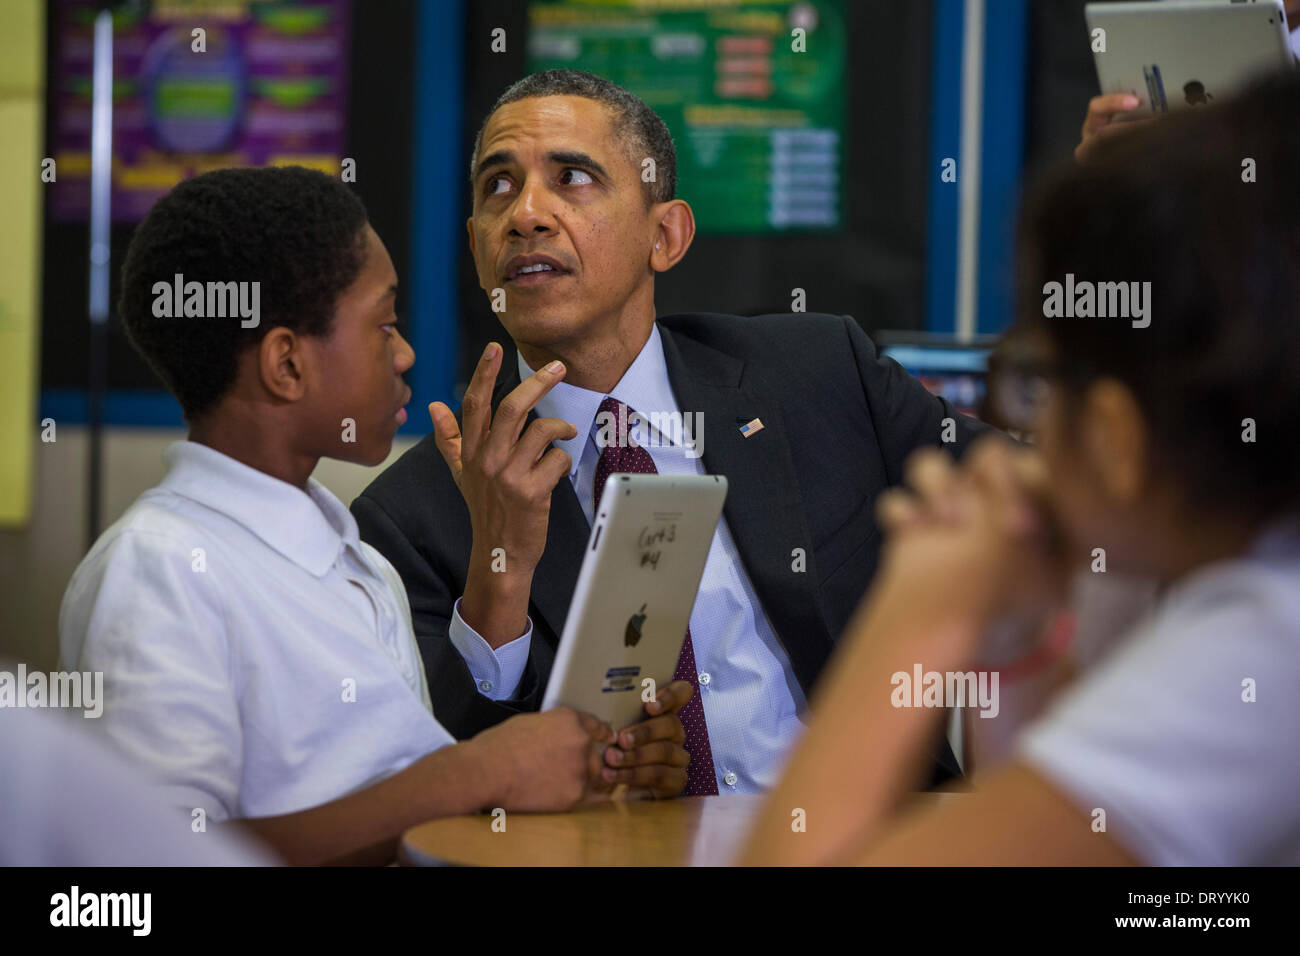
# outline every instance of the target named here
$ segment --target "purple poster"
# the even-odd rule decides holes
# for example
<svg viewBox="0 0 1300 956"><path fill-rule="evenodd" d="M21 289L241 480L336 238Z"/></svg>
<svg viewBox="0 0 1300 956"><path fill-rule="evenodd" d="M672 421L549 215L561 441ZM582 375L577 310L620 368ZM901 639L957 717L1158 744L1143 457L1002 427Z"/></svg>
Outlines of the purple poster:
<svg viewBox="0 0 1300 956"><path fill-rule="evenodd" d="M338 174L346 140L349 0L223 0L219 3L196 3L191 0L154 0L147 15L118 12L114 26L113 219L126 222L139 221L157 198L185 178L217 167L299 164ZM84 220L88 215L92 92L93 5L82 0L62 0L57 7L58 61L54 74L60 85L52 95L57 181L51 185L51 213L56 220Z"/></svg>

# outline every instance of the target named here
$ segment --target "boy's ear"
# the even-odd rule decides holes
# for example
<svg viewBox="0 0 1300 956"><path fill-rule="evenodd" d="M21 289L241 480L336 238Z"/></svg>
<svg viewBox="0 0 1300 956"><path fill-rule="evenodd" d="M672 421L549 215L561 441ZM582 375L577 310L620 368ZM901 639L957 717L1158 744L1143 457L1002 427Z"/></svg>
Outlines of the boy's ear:
<svg viewBox="0 0 1300 956"><path fill-rule="evenodd" d="M302 398L305 392L305 369L306 355L302 340L291 330L281 326L272 329L263 337L257 348L257 371L263 387L274 396L286 401L296 401Z"/></svg>
<svg viewBox="0 0 1300 956"><path fill-rule="evenodd" d="M1093 473L1097 475L1107 498L1117 504L1130 506L1135 504L1147 488L1150 458L1147 426L1136 398L1128 387L1114 379L1105 379L1095 383L1089 388L1085 399L1082 438L1092 465Z"/></svg>

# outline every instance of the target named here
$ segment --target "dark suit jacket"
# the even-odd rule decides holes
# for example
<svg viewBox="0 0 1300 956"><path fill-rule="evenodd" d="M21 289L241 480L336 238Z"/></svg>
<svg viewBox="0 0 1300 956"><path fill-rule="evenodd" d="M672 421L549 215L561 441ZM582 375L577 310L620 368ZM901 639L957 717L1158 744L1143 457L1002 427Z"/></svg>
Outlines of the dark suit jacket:
<svg viewBox="0 0 1300 956"><path fill-rule="evenodd" d="M879 359L869 338L851 317L803 313L743 317L719 314L683 314L658 318L670 383L683 412L703 412L705 472L727 476L729 486L724 513L743 564L806 696L810 694L837 638L870 583L879 558L880 538L874 519L875 498L884 488L901 482L903 462L916 447L940 444L944 418L955 418L958 452L983 427L932 395L893 361ZM514 700L495 702L481 695L447 633L454 603L464 592L472 541L468 510L430 433L382 474L352 503L362 536L390 560L405 582L436 717L454 735L462 740L514 714L539 707L564 625L590 529L569 480L560 480L552 495L546 549L534 575L529 612L534 626L529 662ZM507 348L493 398L493 407L520 382L514 351ZM937 780L958 771L946 741L936 743ZM745 439L738 425L760 417L765 429ZM806 554L806 571L792 571L796 547Z"/></svg>

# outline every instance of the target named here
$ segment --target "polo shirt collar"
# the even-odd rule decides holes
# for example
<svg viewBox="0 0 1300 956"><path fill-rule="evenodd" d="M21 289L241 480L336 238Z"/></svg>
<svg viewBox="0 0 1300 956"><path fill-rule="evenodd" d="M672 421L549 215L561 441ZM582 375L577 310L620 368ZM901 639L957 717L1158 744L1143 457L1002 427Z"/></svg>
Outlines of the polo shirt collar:
<svg viewBox="0 0 1300 956"><path fill-rule="evenodd" d="M159 487L208 507L238 523L290 561L302 567L316 577L323 577L334 565L343 547L348 546L361 555L359 533L355 520L339 499L313 478L309 478L307 492L242 463L204 444L181 440L169 446L163 454L169 470Z"/></svg>

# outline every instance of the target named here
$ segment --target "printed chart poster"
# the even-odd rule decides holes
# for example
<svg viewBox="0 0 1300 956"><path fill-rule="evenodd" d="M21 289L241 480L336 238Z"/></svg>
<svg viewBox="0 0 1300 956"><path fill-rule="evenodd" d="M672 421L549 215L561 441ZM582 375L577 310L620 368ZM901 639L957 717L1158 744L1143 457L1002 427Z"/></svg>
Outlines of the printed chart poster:
<svg viewBox="0 0 1300 956"><path fill-rule="evenodd" d="M114 24L113 169L112 212L115 221L132 222L142 219L155 200L185 178L219 167L296 164L338 173L346 137L349 0L154 0L145 14L117 11ZM61 0L57 7L57 85L51 95L57 180L50 185L51 216L57 221L83 220L89 216L94 4L80 0Z"/></svg>
<svg viewBox="0 0 1300 956"><path fill-rule="evenodd" d="M595 73L636 93L666 121L675 141L678 164L678 196L692 204L700 233L751 233L836 230L842 225L846 63L845 3L841 0L799 0L795 3L754 0L533 0L529 6L528 71L568 67Z"/></svg>

